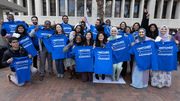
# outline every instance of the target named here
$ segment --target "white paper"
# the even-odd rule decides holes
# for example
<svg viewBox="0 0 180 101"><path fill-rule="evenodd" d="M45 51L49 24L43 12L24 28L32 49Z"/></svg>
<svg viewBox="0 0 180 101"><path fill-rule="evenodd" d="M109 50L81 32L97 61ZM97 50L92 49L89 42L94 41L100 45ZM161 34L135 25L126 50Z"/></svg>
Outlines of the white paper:
<svg viewBox="0 0 180 101"><path fill-rule="evenodd" d="M112 78L108 76L107 75L103 81L100 75L99 76L99 80L96 79L94 73L93 75L93 83L105 83L118 84L126 84L126 83L123 78L119 78L119 81L114 80L116 81L113 81L110 79Z"/></svg>
<svg viewBox="0 0 180 101"><path fill-rule="evenodd" d="M162 38L158 36L157 36L155 40L155 42L160 41L161 41Z"/></svg>

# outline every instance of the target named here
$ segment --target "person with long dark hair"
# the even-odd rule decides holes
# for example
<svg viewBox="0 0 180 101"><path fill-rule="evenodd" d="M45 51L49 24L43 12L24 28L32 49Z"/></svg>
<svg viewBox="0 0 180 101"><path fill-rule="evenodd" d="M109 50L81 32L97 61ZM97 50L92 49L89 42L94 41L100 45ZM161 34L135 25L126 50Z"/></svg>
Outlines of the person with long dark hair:
<svg viewBox="0 0 180 101"><path fill-rule="evenodd" d="M105 32L99 32L97 35L95 45L95 47L98 47L105 48L105 47L107 43L107 39L105 34L103 33ZM96 79L100 80L99 79L99 75L97 74L95 74ZM105 78L105 74L102 74L102 80L106 79Z"/></svg>
<svg viewBox="0 0 180 101"><path fill-rule="evenodd" d="M93 46L94 42L92 33L89 31L85 34L85 39L83 43L83 46ZM81 75L83 83L84 82L89 81L87 80L92 81L93 80L92 75L94 73L90 72L82 72Z"/></svg>
<svg viewBox="0 0 180 101"><path fill-rule="evenodd" d="M81 25L77 25L75 29L75 31L73 31L70 33L69 40L72 41L74 39L75 35L79 35L83 36L84 35L84 31L82 26Z"/></svg>

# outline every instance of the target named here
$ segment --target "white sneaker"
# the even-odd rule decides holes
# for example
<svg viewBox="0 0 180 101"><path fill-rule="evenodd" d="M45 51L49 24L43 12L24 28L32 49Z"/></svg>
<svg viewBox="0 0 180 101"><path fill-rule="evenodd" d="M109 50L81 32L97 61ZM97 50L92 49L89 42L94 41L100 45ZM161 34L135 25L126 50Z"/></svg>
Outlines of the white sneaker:
<svg viewBox="0 0 180 101"><path fill-rule="evenodd" d="M58 74L57 77L60 78L61 76L61 74Z"/></svg>
<svg viewBox="0 0 180 101"><path fill-rule="evenodd" d="M60 77L63 78L65 76L62 74L60 74Z"/></svg>

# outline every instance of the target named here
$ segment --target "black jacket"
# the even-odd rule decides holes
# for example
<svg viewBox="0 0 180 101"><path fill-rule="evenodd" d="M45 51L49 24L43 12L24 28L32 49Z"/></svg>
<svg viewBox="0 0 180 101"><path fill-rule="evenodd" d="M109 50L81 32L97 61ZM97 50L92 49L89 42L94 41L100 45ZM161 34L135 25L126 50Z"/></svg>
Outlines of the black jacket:
<svg viewBox="0 0 180 101"><path fill-rule="evenodd" d="M4 53L2 60L2 65L5 66L9 66L9 63L8 65L7 60L11 58L12 57L23 57L28 56L28 54L26 50L24 48L20 47L19 48L19 52L17 53L16 54L14 50L12 50L12 47L8 47L10 48L6 51ZM15 70L12 66L11 71L14 72L15 72Z"/></svg>

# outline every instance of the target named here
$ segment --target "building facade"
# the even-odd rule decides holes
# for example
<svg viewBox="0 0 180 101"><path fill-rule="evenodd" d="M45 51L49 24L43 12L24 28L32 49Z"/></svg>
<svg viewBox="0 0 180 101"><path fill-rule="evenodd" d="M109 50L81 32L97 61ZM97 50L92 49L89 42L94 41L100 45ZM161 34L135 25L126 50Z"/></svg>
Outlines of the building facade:
<svg viewBox="0 0 180 101"><path fill-rule="evenodd" d="M118 27L121 22L124 21L126 22L128 26L132 26L135 22L137 22L141 23L144 8L147 8L150 14L150 23L156 23L159 27L163 25L167 25L169 28L174 29L179 29L180 27L180 0L104 0L105 19L110 19L113 26L117 26ZM57 23L62 23L62 16L64 15L68 15L69 17L69 23L73 25L74 25L79 22L80 18L84 17L87 8L91 11L88 15L90 20L93 25L98 17L97 6L96 0L7 0L9 1L25 7L28 9L28 13L21 13L13 12L14 15L16 20L23 20L27 22L28 24L32 24L30 19L32 15L35 15L39 17L39 23L42 24L46 20L54 21ZM4 12L4 17L8 13L10 12Z"/></svg>

